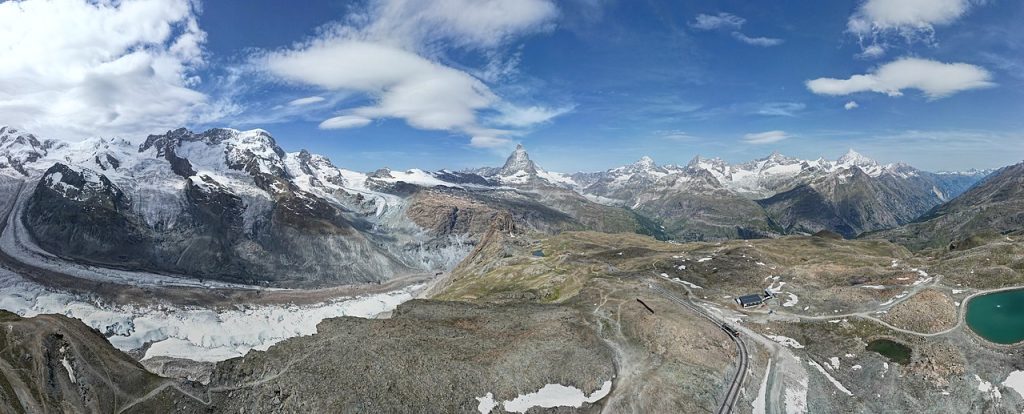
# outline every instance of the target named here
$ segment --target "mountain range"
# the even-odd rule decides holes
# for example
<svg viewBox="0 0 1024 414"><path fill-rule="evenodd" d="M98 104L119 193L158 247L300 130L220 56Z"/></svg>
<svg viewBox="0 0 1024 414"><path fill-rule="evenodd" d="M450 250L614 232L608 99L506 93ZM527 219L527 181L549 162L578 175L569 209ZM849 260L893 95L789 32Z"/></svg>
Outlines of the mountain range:
<svg viewBox="0 0 1024 414"><path fill-rule="evenodd" d="M978 384L998 383L1016 358L1009 348L985 347L960 319L971 297L1021 283L1021 237L1024 226L1024 162L992 172L930 173L899 164L881 165L852 151L836 160L801 160L776 154L739 165L699 156L685 166L659 165L650 158L602 172L563 174L543 169L519 146L502 166L459 171L351 171L309 151L285 152L265 130L213 129L199 133L180 128L140 140L94 139L72 143L43 139L9 128L0 128L0 193L0 205L10 218L0 224L2 302L19 313L0 312L0 337L8 346L0 354L0 404L30 411L121 412L364 411L537 412L548 400L530 400L553 387L581 394L579 401L557 401L555 412L704 412L718 407L772 405L772 412L892 411L965 412L993 400ZM410 283L394 302L420 297L389 309L380 295L341 298L329 305L366 311L343 317L302 304L342 294L362 295ZM767 290L776 294L767 308L736 308L737 296ZM914 349L902 360L871 349L877 337ZM957 398L915 398L922 392L949 392ZM890 400L848 397L892 393ZM732 403L721 395L736 386ZM259 289L239 284L301 289Z"/></svg>
<svg viewBox="0 0 1024 414"><path fill-rule="evenodd" d="M6 126L0 130L0 174L17 179L37 181L21 214L24 225L42 248L62 257L105 266L181 274L239 283L290 286L384 281L399 276L448 271L464 258L495 223L510 221L525 229L551 234L567 230L640 233L678 241L766 238L828 230L849 238L906 224L959 195L987 175L987 171L931 173L902 164L882 165L851 150L836 160L802 160L777 154L738 165L698 156L686 165L659 165L647 156L632 164L599 172L567 174L547 171L535 163L520 144L502 166L461 171L383 170L363 173L337 167L326 157L304 151L286 153L265 130L212 129L198 134L183 128L149 136L138 145L123 139L96 138L74 143L45 139Z"/></svg>

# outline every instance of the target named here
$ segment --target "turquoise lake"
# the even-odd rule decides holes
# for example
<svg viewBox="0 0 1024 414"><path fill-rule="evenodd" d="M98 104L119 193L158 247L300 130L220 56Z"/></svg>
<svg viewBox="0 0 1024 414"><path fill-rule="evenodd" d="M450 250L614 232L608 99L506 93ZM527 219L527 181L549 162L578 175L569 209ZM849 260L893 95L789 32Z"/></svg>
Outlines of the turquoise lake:
<svg viewBox="0 0 1024 414"><path fill-rule="evenodd" d="M1013 344L1024 340L1024 290L1014 290L987 294L973 298L968 302L965 320L971 329L985 339L998 344Z"/></svg>

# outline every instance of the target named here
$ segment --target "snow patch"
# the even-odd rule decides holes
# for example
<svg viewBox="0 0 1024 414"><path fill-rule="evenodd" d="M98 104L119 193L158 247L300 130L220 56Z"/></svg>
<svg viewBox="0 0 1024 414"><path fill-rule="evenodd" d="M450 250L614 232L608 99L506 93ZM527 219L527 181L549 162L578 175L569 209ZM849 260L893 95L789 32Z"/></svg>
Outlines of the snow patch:
<svg viewBox="0 0 1024 414"><path fill-rule="evenodd" d="M572 386L567 386L559 384L547 384L536 392L520 395L513 399L504 401L503 407L507 412L524 413L534 407L548 408L559 407L567 407L580 408L585 403L594 403L602 399L610 393L613 382L609 380L604 382L601 388L595 391L588 396L581 390ZM475 398L480 402L477 409L482 413L490 412L483 410L485 402L491 404L492 409L496 405L493 400L493 395L489 393L484 397Z"/></svg>
<svg viewBox="0 0 1024 414"><path fill-rule="evenodd" d="M59 350L61 357L61 362L67 373L71 382L77 385L77 379L73 367L65 354L67 349L63 346Z"/></svg>
<svg viewBox="0 0 1024 414"><path fill-rule="evenodd" d="M784 400L785 402L786 414L805 414L808 412L807 401L808 386L809 382L807 378L803 378L798 382L797 387L786 387Z"/></svg>
<svg viewBox="0 0 1024 414"><path fill-rule="evenodd" d="M675 280L685 285L690 288L695 289L702 289L704 288L700 286L684 280L678 279L680 278L675 278Z"/></svg>
<svg viewBox="0 0 1024 414"><path fill-rule="evenodd" d="M805 347L794 339L785 336L779 335L764 335L768 338L786 347L797 349L802 349Z"/></svg>
<svg viewBox="0 0 1024 414"><path fill-rule="evenodd" d="M787 301L782 304L782 306L787 307L792 307L796 305L799 301L799 300L798 296L792 293L787 293L788 297Z"/></svg>
<svg viewBox="0 0 1024 414"><path fill-rule="evenodd" d="M1001 394L998 388L994 386L991 382L986 381L982 379L977 375L974 376L979 383L977 389L984 394L987 394L989 398L994 399L1001 399Z"/></svg>
<svg viewBox="0 0 1024 414"><path fill-rule="evenodd" d="M840 358L836 357L831 357L829 362L827 365L834 370L838 370L840 365Z"/></svg>
<svg viewBox="0 0 1024 414"><path fill-rule="evenodd" d="M752 414L766 414L767 387L771 369L772 360L769 358L767 363L765 372L757 396L753 402L752 400Z"/></svg>
<svg viewBox="0 0 1024 414"><path fill-rule="evenodd" d="M1001 384L1005 387L1011 389L1024 398L1024 371L1016 370L1018 371L1011 372L1007 377Z"/></svg>
<svg viewBox="0 0 1024 414"><path fill-rule="evenodd" d="M814 361L808 361L809 365L814 367L821 373L840 391L849 396L853 396L853 393L850 391L842 384L830 375L821 365Z"/></svg>
<svg viewBox="0 0 1024 414"><path fill-rule="evenodd" d="M479 402L477 408L480 414L487 414L491 412L498 404L494 399L493 393L489 392L483 397L476 397L475 399Z"/></svg>

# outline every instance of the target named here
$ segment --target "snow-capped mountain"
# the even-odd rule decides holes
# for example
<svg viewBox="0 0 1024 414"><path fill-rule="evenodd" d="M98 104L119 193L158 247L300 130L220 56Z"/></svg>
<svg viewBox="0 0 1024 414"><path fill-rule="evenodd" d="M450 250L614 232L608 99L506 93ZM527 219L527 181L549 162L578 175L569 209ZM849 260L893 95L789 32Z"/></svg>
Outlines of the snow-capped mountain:
<svg viewBox="0 0 1024 414"><path fill-rule="evenodd" d="M39 183L26 204L24 222L43 248L65 257L101 264L194 275L244 283L265 282L287 284L378 281L405 274L451 269L489 229L493 220L514 220L519 228L547 232L575 229L631 231L686 240L761 237L826 229L848 236L901 224L964 191L981 176L955 173L933 174L902 164L882 165L852 150L836 160L802 160L777 154L737 165L697 156L685 166L659 165L648 156L631 164L601 172L568 175L544 170L518 145L502 166L462 172L381 169L368 174L337 167L326 157L304 151L287 153L263 130L212 129L198 134L182 128L134 142L117 138L96 138L74 143L42 139L7 127L0 129L0 175Z"/></svg>
<svg viewBox="0 0 1024 414"><path fill-rule="evenodd" d="M897 173L902 167L894 164L884 166L869 158L851 149L836 160L828 160L821 158L814 160L805 160L784 156L776 151L767 157L740 164L729 164L719 158L707 159L698 156L689 163L690 168L704 169L713 174L723 186L753 198L767 197L813 179L853 168L859 169L870 176L877 177L886 173Z"/></svg>
<svg viewBox="0 0 1024 414"><path fill-rule="evenodd" d="M571 176L576 185L577 190L593 199L609 204L625 204L636 197L639 192L654 185L658 180L670 175L682 172L681 168L673 166L658 166L650 156L645 156L632 164L597 173L576 173Z"/></svg>
<svg viewBox="0 0 1024 414"><path fill-rule="evenodd" d="M570 176L560 173L549 172L538 166L531 159L523 146L519 144L501 168L483 168L471 171L498 184L513 186L527 186L548 185L571 188L577 185Z"/></svg>
<svg viewBox="0 0 1024 414"><path fill-rule="evenodd" d="M405 275L452 269L491 227L494 220L518 223L516 228L545 232L578 229L631 232L642 228L638 218L626 211L593 203L571 191L561 175L548 173L534 164L522 148L491 178L468 172L381 169L369 174L338 168L328 158L305 151L286 153L265 130L213 129L197 134L183 128L149 136L137 144L123 139L96 138L74 143L47 141L5 127L0 175L29 182L33 188L17 214L42 249L66 258L101 265L199 277L239 283L265 283L291 286L381 281Z"/></svg>
<svg viewBox="0 0 1024 414"><path fill-rule="evenodd" d="M964 191L981 177L975 174L935 174L919 170L904 164L883 165L851 149L836 160L804 160L773 153L767 157L739 164L731 164L719 158L696 157L683 168L671 166L660 167L647 157L633 164L598 173L580 173L573 176L580 192L592 199L606 204L627 206L653 218L664 220L670 232L682 237L699 238L714 234L720 237L739 237L743 234L784 234L794 232L811 232L826 229L851 237L862 232L895 226L909 221L931 208Z"/></svg>
<svg viewBox="0 0 1024 414"><path fill-rule="evenodd" d="M40 140L30 133L25 133L13 128L0 126L0 173L15 176L28 176L32 174L31 167L40 160L48 156L51 151L58 150L66 144L52 140Z"/></svg>

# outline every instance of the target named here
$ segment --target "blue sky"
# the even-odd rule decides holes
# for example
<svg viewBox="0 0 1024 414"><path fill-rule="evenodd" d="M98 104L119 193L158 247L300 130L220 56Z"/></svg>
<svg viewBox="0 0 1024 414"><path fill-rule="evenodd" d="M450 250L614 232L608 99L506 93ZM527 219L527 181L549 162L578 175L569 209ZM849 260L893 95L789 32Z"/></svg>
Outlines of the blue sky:
<svg viewBox="0 0 1024 414"><path fill-rule="evenodd" d="M32 130L70 137L85 135L145 135L179 123L198 129L214 126L267 129L287 151L303 148L327 155L339 166L361 170L396 168L454 169L499 164L515 143L523 143L542 166L554 171L602 170L649 155L660 163L685 163L696 154L743 162L776 151L803 158L837 157L850 147L883 162L903 161L930 170L998 167L1024 160L1024 2L1003 0L871 0L804 2L565 0L435 0L308 1L295 8L293 2L225 0L201 2L140 0L138 25L170 28L164 33L132 28L116 32L127 40L109 45L111 52L88 59L72 54L89 73L108 73L94 62L113 59L118 65L145 51L154 70L119 74L117 82L137 82L148 94L98 93L87 95L102 109L119 102L134 109L110 109L97 115L74 108L57 113L48 106L12 113L13 122ZM37 81L60 99L81 98L81 89L63 90L72 73ZM0 84L0 108L21 108L40 91L6 92ZM82 7L100 10L94 19L117 19L128 5L98 5L79 0ZM47 62L26 52L28 62L5 76L37 76L30 66ZM25 20L34 10L0 7L0 18ZM32 3L77 3L72 0L28 0ZM166 103L150 110L147 95ZM74 49L67 45L48 55L57 56ZM54 36L83 37L82 33L50 33Z"/></svg>

